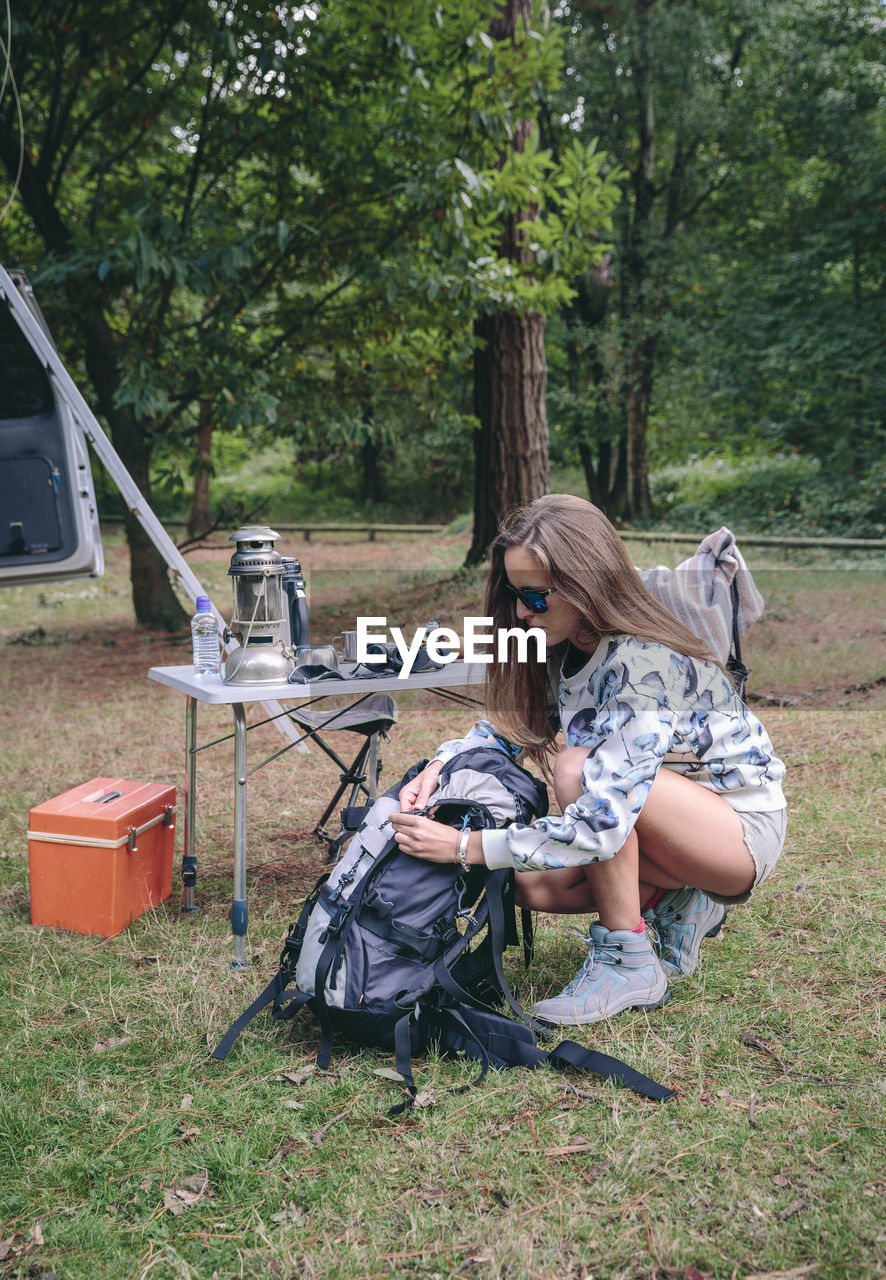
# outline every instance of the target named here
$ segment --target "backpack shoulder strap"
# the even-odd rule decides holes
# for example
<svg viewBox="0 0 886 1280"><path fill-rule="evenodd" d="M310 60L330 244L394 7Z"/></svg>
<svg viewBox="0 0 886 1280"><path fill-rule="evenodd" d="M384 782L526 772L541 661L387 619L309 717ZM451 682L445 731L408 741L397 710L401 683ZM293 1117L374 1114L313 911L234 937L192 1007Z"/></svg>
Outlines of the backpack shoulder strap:
<svg viewBox="0 0 886 1280"><path fill-rule="evenodd" d="M461 1004L431 1011L430 1017L436 1025L442 1049L479 1060L484 1068L476 1083L483 1079L490 1065L535 1069L544 1066L572 1069L601 1076L654 1101L668 1101L675 1093L616 1058L588 1049L572 1041L564 1041L550 1053L538 1047L530 1029L502 1014ZM398 1058L398 1070L403 1071Z"/></svg>
<svg viewBox="0 0 886 1280"><path fill-rule="evenodd" d="M261 1010L274 1001L282 991L284 985L281 981L281 972L279 969L270 982L251 1005L240 1015L230 1027L212 1052L211 1057L217 1060L224 1060L241 1032L254 1018Z"/></svg>
<svg viewBox="0 0 886 1280"><path fill-rule="evenodd" d="M551 1066L559 1067L567 1066L580 1071L600 1075L655 1101L666 1101L675 1096L673 1091L644 1075L620 1060L593 1050L586 1049L574 1042L569 1040L561 1042L555 1050L543 1054Z"/></svg>
<svg viewBox="0 0 886 1280"><path fill-rule="evenodd" d="M300 992L289 993L284 997L285 988L293 981L308 918L329 875L323 875L304 903L298 919L290 928L284 943L278 970L261 993L235 1021L212 1052L211 1057L221 1061L225 1058L241 1032L268 1004L275 1003L275 1009L282 1004L292 1005L283 1016L292 1017L310 997Z"/></svg>

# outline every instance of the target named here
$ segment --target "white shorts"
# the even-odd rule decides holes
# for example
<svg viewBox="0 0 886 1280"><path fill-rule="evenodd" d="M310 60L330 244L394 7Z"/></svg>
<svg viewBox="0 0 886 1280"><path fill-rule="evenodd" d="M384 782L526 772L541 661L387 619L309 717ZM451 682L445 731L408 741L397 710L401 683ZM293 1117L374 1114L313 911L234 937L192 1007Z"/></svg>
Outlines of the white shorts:
<svg viewBox="0 0 886 1280"><path fill-rule="evenodd" d="M705 889L705 894L712 900L726 904L738 904L747 900L753 890L770 875L776 864L784 846L787 823L787 809L758 812L736 812L743 826L744 842L753 860L756 869L754 882L751 889L742 894L731 896L720 895Z"/></svg>

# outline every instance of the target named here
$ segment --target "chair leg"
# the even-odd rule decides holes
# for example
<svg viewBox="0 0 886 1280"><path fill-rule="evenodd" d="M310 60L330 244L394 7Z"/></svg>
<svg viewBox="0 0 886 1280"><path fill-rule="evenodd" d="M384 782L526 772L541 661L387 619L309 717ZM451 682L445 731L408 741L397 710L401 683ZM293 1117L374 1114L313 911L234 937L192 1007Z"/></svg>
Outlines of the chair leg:
<svg viewBox="0 0 886 1280"><path fill-rule="evenodd" d="M381 760L378 747L378 734L373 732L368 741L369 750L368 771L369 784L368 798L372 803L377 799L378 783L381 771Z"/></svg>
<svg viewBox="0 0 886 1280"><path fill-rule="evenodd" d="M335 809L348 786L352 787L350 802L353 806L354 800L361 790L368 796L370 792L366 786L365 762L370 750L370 744L367 738L348 770L342 774L339 786L317 823L314 830L319 838L329 842L333 839L325 829L325 824Z"/></svg>
<svg viewBox="0 0 886 1280"><path fill-rule="evenodd" d="M377 799L382 763L379 747L379 731L366 735L366 739L349 767L315 731L309 735L322 750L337 764L341 771L339 786L314 828L314 834L329 846L330 864L337 861L343 845L353 833L343 828L335 837L326 828L326 824L341 800L347 788L352 788L345 808L354 808L361 792L370 806ZM386 740L389 735L382 733Z"/></svg>

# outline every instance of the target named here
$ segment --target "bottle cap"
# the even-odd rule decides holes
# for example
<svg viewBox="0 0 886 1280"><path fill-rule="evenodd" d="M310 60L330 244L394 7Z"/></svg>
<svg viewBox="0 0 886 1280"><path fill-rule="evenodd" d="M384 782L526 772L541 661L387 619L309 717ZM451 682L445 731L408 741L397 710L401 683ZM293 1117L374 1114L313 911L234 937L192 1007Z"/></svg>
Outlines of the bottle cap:
<svg viewBox="0 0 886 1280"><path fill-rule="evenodd" d="M199 595L196 599L196 608L198 612L207 612L211 611L211 602L209 597L205 595Z"/></svg>

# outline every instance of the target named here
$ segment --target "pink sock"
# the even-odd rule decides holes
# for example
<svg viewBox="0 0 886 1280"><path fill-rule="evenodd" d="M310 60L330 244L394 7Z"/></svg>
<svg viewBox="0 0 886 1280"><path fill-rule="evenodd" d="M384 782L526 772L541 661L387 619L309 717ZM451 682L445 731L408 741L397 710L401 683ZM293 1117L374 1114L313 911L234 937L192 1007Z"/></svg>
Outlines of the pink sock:
<svg viewBox="0 0 886 1280"><path fill-rule="evenodd" d="M637 934L644 934L646 931L646 922L641 920L640 924L632 929L631 931Z"/></svg>
<svg viewBox="0 0 886 1280"><path fill-rule="evenodd" d="M668 891L664 889L658 889L652 896L645 905L644 910L648 910L657 904L665 894Z"/></svg>

